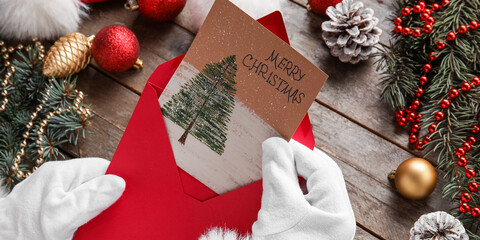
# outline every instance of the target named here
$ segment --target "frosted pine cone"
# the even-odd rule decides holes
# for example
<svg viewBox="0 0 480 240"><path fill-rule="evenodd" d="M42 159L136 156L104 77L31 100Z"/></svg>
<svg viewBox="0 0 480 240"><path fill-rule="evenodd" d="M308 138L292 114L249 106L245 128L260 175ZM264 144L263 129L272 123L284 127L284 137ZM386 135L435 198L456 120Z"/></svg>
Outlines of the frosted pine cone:
<svg viewBox="0 0 480 240"><path fill-rule="evenodd" d="M371 8L364 8L363 2L355 2L352 0L345 0L334 7L329 7L326 12L331 20L323 22L322 27L323 32L322 36L326 44L330 49L331 55L339 58L343 62L348 62L355 64L362 60L366 60L372 52L374 46L379 40L382 30L376 26L379 19L373 16L374 12Z"/></svg>
<svg viewBox="0 0 480 240"><path fill-rule="evenodd" d="M462 223L459 220L447 213L442 211L438 211L427 214L421 216L415 223L413 227L410 231L410 240L425 240L429 239L434 240L446 239L457 240L468 240L469 238Z"/></svg>

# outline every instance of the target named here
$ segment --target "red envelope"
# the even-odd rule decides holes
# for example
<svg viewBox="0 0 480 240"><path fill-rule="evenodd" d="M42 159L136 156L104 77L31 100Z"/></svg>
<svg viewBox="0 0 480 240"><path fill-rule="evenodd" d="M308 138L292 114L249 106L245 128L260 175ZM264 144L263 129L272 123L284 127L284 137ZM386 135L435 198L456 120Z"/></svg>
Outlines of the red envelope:
<svg viewBox="0 0 480 240"><path fill-rule="evenodd" d="M211 227L219 226L236 229L241 233L250 232L261 205L262 187L261 180L222 195L217 194L177 166L175 160L164 123L158 100L160 95L183 58L182 55L159 66L149 79L142 94L106 174L113 174L123 177L127 184L124 194L116 203L83 226L78 229L75 236L75 240L86 239L196 239ZM288 43L288 38L280 12L275 12L257 20L264 26ZM314 139L308 115L307 114L292 138L313 149L314 145Z"/></svg>

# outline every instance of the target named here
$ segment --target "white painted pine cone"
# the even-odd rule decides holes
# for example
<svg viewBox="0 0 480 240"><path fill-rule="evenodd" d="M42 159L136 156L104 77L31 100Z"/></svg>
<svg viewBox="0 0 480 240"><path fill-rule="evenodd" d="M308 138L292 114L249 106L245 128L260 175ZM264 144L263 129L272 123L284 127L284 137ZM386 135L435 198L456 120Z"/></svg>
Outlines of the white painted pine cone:
<svg viewBox="0 0 480 240"><path fill-rule="evenodd" d="M378 43L382 30L377 27L379 19L373 16L374 12L371 8L365 8L362 2L350 0L345 0L335 6L337 7L329 7L326 12L331 20L323 22L322 27L323 32L322 37L329 48L332 55L339 58L343 62L348 62L355 64L362 60L368 59L373 50L374 45Z"/></svg>
<svg viewBox="0 0 480 240"><path fill-rule="evenodd" d="M414 225L410 231L410 240L468 240L469 238L462 223L457 219L451 215L442 211L438 211L427 214L421 216Z"/></svg>

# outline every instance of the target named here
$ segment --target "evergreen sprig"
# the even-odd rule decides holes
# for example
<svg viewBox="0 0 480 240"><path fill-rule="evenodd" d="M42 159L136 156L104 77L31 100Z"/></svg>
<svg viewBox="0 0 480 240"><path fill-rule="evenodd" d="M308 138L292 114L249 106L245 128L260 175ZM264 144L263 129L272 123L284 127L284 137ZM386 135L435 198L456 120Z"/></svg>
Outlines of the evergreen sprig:
<svg viewBox="0 0 480 240"><path fill-rule="evenodd" d="M89 116L76 111L69 111L54 115L48 122L41 144L37 143L38 136L37 132L40 127L40 122L45 119L46 114L59 108L65 109L74 106L74 101L77 96L76 85L76 78L68 77L64 79L49 79L43 75L43 62L39 57L38 47L34 46L24 54L21 50L16 51L16 57L12 63L16 70L6 87L0 87L1 92L4 88L8 91L8 103L4 111L0 112L0 184L5 184L10 189L17 183L24 179L16 177L12 170L12 165L23 140L23 135L27 130L26 126L31 120L31 115L39 105L44 106L33 122L33 128L29 131L30 135L25 150L25 154L18 169L25 173L30 171L36 165L35 161L39 156L38 149L40 145L44 148L43 157L45 161L54 160L64 157L60 149L63 144L71 144L76 145L79 137L85 135L86 127L90 125ZM7 70L4 66L4 60L0 60L0 82L3 81ZM83 100L78 106L83 106Z"/></svg>
<svg viewBox="0 0 480 240"><path fill-rule="evenodd" d="M436 121L434 117L435 112L441 110L440 101L448 96L450 89L459 87L464 82L468 82L480 73L480 30L470 31L466 34L458 34L455 42L446 42L446 47L442 50L437 51L435 43L440 40L444 40L448 32L456 32L460 25L469 25L470 21L480 19L480 2L476 0L451 0L448 7L432 14L436 21L433 25L433 31L429 34L423 34L417 38L411 36L401 37L392 32L393 38L389 45L384 45L380 48L377 69L383 71L381 79L384 89L381 97L395 110L403 110L416 99L415 92L419 88L418 79L423 73L422 66L428 63L429 52L435 52L439 56L432 64L432 70L428 75L429 82L424 86L425 94L420 98L421 106L420 112L423 116L420 126L423 130ZM425 147L427 155L433 152L437 153L437 167L443 171L448 182L443 188L443 197L450 199L457 207L460 200L460 193L468 191L469 180L462 169L457 167L455 150L460 147L467 137L472 136L472 126L478 125L480 109L480 90L477 86L468 92L462 92L458 98L451 100L451 106L444 111L446 117L438 123L437 130L430 136L432 140ZM468 233L472 239L480 239L476 234L480 228L478 219L474 218L469 214L461 213L456 207L451 211L469 229ZM480 147L478 143L465 155L469 162L467 167L475 169L477 173L477 183L480 167ZM407 17L403 17L402 25L421 29L424 24L419 14L413 14ZM411 7L417 4L418 0L398 0L390 20L401 15L401 10L406 7ZM469 206L480 206L480 195L475 191ZM426 0L427 6L431 6L436 1Z"/></svg>

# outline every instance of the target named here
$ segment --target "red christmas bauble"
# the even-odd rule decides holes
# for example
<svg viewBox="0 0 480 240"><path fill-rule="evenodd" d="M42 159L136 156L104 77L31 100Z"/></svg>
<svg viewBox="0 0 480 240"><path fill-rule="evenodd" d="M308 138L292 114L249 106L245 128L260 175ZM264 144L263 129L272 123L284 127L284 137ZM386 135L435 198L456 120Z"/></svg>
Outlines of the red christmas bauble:
<svg viewBox="0 0 480 240"><path fill-rule="evenodd" d="M440 103L441 107L443 108L447 108L449 107L451 103L450 100L446 99L443 99Z"/></svg>
<svg viewBox="0 0 480 240"><path fill-rule="evenodd" d="M459 96L459 91L456 89L452 89L449 91L449 95L451 98L455 98Z"/></svg>
<svg viewBox="0 0 480 240"><path fill-rule="evenodd" d="M140 14L144 17L153 21L160 22L170 21L178 15L183 9L186 3L186 0L137 0L138 5Z"/></svg>
<svg viewBox="0 0 480 240"><path fill-rule="evenodd" d="M99 65L104 69L111 72L121 72L130 69L136 62L140 52L139 43L134 33L127 28L119 25L110 25L100 30L95 37L92 44L92 55L98 65Z"/></svg>
<svg viewBox="0 0 480 240"><path fill-rule="evenodd" d="M459 207L460 212L465 213L469 211L470 210L470 206L466 203L461 203Z"/></svg>
<svg viewBox="0 0 480 240"><path fill-rule="evenodd" d="M471 194L467 192L463 192L465 193L462 193L461 198L462 201L465 202L469 202L471 199Z"/></svg>
<svg viewBox="0 0 480 240"><path fill-rule="evenodd" d="M472 82L475 86L479 86L480 84L480 78L476 77L475 76L472 80Z"/></svg>
<svg viewBox="0 0 480 240"><path fill-rule="evenodd" d="M464 167L468 164L468 160L463 156L462 156L458 158L457 163L459 166Z"/></svg>
<svg viewBox="0 0 480 240"><path fill-rule="evenodd" d="M476 182L473 182L469 183L468 187L471 192L475 192L478 191L478 183Z"/></svg>
<svg viewBox="0 0 480 240"><path fill-rule="evenodd" d="M471 213L474 218L475 216L475 218L480 216L480 209L479 207L475 207L471 209Z"/></svg>
<svg viewBox="0 0 480 240"><path fill-rule="evenodd" d="M329 6L334 6L339 3L343 1L341 0L308 0L308 5L311 10L315 13L322 16L326 16L326 11Z"/></svg>
<svg viewBox="0 0 480 240"><path fill-rule="evenodd" d="M467 170L466 168L465 176L468 178L474 178L476 174L474 169L468 168Z"/></svg>
<svg viewBox="0 0 480 240"><path fill-rule="evenodd" d="M446 38L448 41L452 41L456 39L456 34L453 32L449 32L446 37Z"/></svg>
<svg viewBox="0 0 480 240"><path fill-rule="evenodd" d="M461 88L461 90L467 92L471 90L471 84L467 82L463 82L465 83L462 83Z"/></svg>

